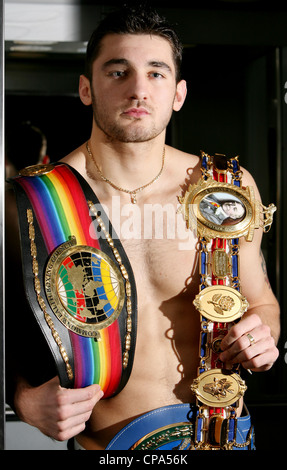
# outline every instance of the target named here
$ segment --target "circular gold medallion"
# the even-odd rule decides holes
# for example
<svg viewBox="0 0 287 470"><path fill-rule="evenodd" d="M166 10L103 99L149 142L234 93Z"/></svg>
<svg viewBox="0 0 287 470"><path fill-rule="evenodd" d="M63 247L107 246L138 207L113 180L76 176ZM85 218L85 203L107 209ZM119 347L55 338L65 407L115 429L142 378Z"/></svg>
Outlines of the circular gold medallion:
<svg viewBox="0 0 287 470"><path fill-rule="evenodd" d="M244 297L235 289L227 286L217 285L204 288L195 298L193 302L195 306L202 316L213 322L232 322L241 317L248 307L248 303L245 297Z"/></svg>
<svg viewBox="0 0 287 470"><path fill-rule="evenodd" d="M34 165L28 166L20 170L19 173L22 176L39 176L48 173L54 169L54 166L51 164L38 164Z"/></svg>
<svg viewBox="0 0 287 470"><path fill-rule="evenodd" d="M45 290L50 306L57 317L68 329L82 336L97 337L98 331L112 324L119 315L123 307L125 296L123 279L117 267L105 253L95 248L76 244L75 237L59 246L51 256L48 262L45 273Z"/></svg>
<svg viewBox="0 0 287 470"><path fill-rule="evenodd" d="M234 404L239 398L243 396L245 391L247 388L244 382L238 374L226 372L221 369L214 369L203 372L196 378L191 386L192 391L195 393L199 401L208 406L215 407L225 407Z"/></svg>

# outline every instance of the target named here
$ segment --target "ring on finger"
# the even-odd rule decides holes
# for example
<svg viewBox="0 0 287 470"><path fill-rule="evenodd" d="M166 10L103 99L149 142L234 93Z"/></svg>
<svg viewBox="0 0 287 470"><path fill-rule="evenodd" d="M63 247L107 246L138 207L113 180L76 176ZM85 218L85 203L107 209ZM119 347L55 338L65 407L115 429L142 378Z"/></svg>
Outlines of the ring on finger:
<svg viewBox="0 0 287 470"><path fill-rule="evenodd" d="M253 346L252 345L255 341L254 337L249 333L246 334L246 335L249 340L250 344L249 346Z"/></svg>

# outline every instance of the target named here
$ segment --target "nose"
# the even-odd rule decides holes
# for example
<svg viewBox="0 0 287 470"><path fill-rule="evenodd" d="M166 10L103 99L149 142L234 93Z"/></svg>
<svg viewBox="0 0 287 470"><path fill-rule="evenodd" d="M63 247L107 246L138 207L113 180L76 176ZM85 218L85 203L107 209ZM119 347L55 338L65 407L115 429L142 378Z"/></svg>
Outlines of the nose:
<svg viewBox="0 0 287 470"><path fill-rule="evenodd" d="M129 98L135 100L146 100L148 96L148 81L146 77L138 73L134 73L130 78L129 85L128 83L128 88Z"/></svg>

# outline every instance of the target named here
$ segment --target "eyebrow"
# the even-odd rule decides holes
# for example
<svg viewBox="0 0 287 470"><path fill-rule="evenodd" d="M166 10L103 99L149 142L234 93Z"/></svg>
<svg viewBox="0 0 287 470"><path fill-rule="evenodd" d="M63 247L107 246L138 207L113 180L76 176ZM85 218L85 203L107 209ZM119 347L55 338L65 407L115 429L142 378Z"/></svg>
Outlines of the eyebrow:
<svg viewBox="0 0 287 470"><path fill-rule="evenodd" d="M107 68L112 65L121 65L130 66L130 62L126 59L122 58L113 58L104 63L102 67L103 70ZM147 65L153 67L158 68L162 68L166 70L171 73L172 71L171 67L165 62L161 61L153 60L147 63Z"/></svg>
<svg viewBox="0 0 287 470"><path fill-rule="evenodd" d="M153 61L149 62L149 65L157 68L162 68L168 71L168 72L172 72L172 70L170 66L165 62L161 61Z"/></svg>
<svg viewBox="0 0 287 470"><path fill-rule="evenodd" d="M108 61L103 64L102 69L108 68L109 66L114 65L129 65L129 61L125 59L121 58L115 58Z"/></svg>

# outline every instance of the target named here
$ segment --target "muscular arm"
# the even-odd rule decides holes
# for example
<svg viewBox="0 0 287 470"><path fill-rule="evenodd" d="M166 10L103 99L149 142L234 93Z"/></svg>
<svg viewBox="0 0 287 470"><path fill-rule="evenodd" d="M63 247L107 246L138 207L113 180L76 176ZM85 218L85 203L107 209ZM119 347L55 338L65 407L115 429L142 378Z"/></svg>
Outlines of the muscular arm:
<svg viewBox="0 0 287 470"><path fill-rule="evenodd" d="M276 298L271 288L268 280L265 262L261 251L262 229L255 230L254 238L252 242L247 242L243 239L240 243L240 268L241 290L242 294L247 298L249 304L249 308L240 321L232 327L222 342L222 352L221 359L227 363L240 363L244 368L256 371L262 371L270 369L278 357L278 351L276 345L278 341L280 333L280 309ZM256 192L257 199L261 199L254 182L247 173L247 180L244 185L252 185ZM254 338L254 342L250 343L247 334L248 333Z"/></svg>

